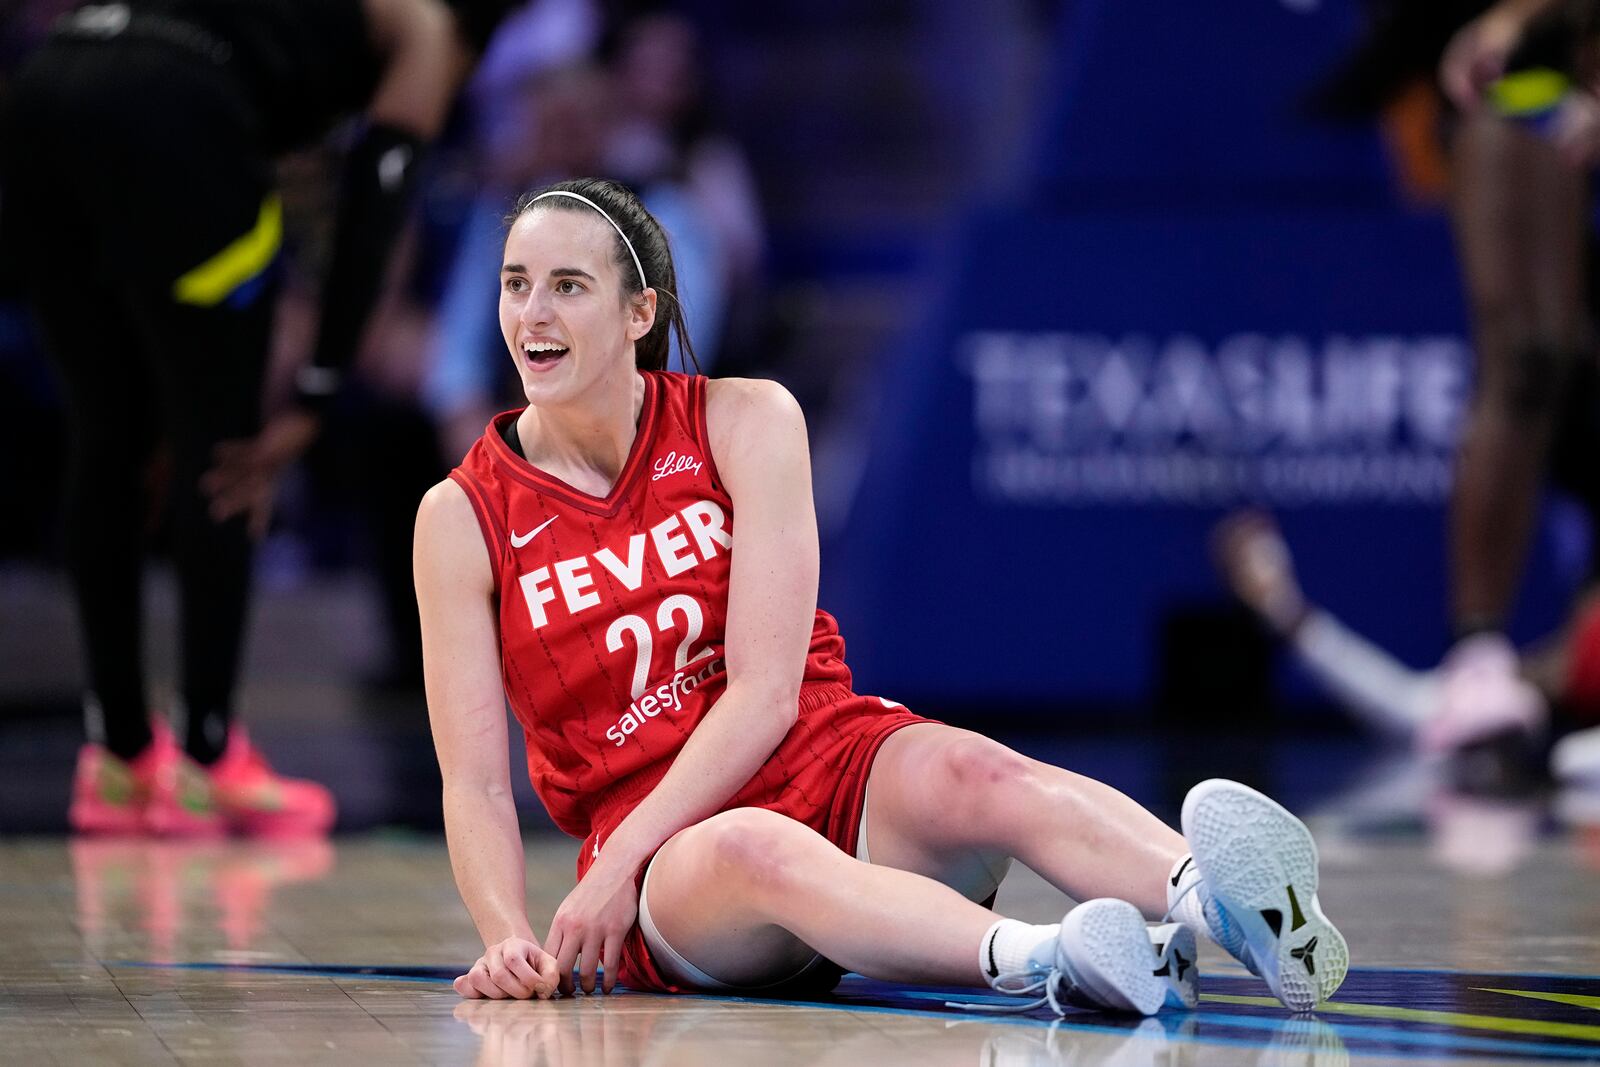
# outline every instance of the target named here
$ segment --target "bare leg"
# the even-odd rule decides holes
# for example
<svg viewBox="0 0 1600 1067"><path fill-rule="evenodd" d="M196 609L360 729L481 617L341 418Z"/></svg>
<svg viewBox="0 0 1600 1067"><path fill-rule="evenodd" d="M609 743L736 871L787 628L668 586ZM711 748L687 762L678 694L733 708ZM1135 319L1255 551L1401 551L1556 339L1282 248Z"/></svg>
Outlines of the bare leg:
<svg viewBox="0 0 1600 1067"><path fill-rule="evenodd" d="M1459 249L1472 307L1477 358L1477 385L1457 456L1456 484L1451 509L1453 616L1457 628L1501 625L1519 581L1563 384L1575 359L1587 357L1583 285L1587 176L1561 162L1552 146L1504 119L1481 116L1464 119L1453 144L1456 184L1452 206Z"/></svg>
<svg viewBox="0 0 1600 1067"><path fill-rule="evenodd" d="M985 986L979 963L979 944L998 916L946 886L916 873L857 861L801 823L762 808L726 811L675 835L659 852L650 870L649 906L662 937L704 972L731 985L761 985L795 974L817 953L850 970L887 981Z"/></svg>
<svg viewBox="0 0 1600 1067"><path fill-rule="evenodd" d="M965 857L1013 856L1077 901L1110 896L1131 902L1151 919L1167 911L1167 878L1175 863L1189 850L1181 835L1117 790L1083 776L1027 758L982 735L931 722L900 729L885 742L874 761L869 780L867 835L872 862L939 877Z"/></svg>

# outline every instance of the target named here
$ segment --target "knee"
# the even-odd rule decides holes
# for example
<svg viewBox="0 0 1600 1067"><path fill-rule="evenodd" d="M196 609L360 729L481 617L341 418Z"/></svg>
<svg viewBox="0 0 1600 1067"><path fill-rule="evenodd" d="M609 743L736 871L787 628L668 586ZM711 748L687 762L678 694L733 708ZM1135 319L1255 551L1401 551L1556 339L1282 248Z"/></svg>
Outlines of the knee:
<svg viewBox="0 0 1600 1067"><path fill-rule="evenodd" d="M1520 345L1505 357L1506 365L1494 373L1483 374L1481 400L1492 405L1505 416L1519 422L1535 422L1552 418L1557 408L1567 380L1579 357L1574 348L1551 343L1529 342Z"/></svg>
<svg viewBox="0 0 1600 1067"><path fill-rule="evenodd" d="M977 735L970 735L943 748L932 771L950 797L959 804L969 804L1000 791L1030 784L1034 775L1034 762L999 743Z"/></svg>
<svg viewBox="0 0 1600 1067"><path fill-rule="evenodd" d="M1004 839L1022 812L1032 807L1037 793L1045 787L1035 762L994 741L973 734L942 750L929 769L931 796L938 798L940 832L961 840L990 842Z"/></svg>
<svg viewBox="0 0 1600 1067"><path fill-rule="evenodd" d="M720 883L737 885L749 892L789 892L797 885L808 865L807 852L827 843L803 825L788 817L763 808L738 808L708 818L696 828L707 861Z"/></svg>

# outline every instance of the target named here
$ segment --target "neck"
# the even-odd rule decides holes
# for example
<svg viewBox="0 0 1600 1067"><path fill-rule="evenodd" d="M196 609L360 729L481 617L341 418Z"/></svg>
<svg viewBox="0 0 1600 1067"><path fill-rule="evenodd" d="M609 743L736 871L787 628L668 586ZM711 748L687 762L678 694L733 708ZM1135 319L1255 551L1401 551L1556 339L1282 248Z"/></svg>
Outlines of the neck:
<svg viewBox="0 0 1600 1067"><path fill-rule="evenodd" d="M630 365L601 380L581 396L561 404L530 406L518 417L517 430L529 462L542 468L600 475L609 482L619 476L635 439L643 405L645 385L643 376Z"/></svg>

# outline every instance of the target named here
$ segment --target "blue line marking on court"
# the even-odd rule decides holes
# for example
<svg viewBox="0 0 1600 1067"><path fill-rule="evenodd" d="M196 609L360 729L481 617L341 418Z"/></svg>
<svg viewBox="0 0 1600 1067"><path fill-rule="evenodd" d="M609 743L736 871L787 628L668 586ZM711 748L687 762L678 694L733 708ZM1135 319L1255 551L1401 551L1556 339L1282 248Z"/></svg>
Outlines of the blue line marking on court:
<svg viewBox="0 0 1600 1067"><path fill-rule="evenodd" d="M132 960L102 961L102 966L218 972L230 972L330 978L352 978L364 980L451 983L458 972L448 968L316 965L280 964L253 964L210 962L167 963Z"/></svg>

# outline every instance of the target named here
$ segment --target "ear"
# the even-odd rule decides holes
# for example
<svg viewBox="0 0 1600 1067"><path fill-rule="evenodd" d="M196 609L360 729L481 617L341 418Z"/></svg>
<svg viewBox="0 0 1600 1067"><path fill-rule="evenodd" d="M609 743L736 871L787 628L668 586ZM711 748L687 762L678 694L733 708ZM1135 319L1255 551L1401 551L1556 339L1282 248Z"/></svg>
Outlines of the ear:
<svg viewBox="0 0 1600 1067"><path fill-rule="evenodd" d="M628 340L637 342L648 334L654 325L657 307L657 292L652 288L645 288L639 296L629 302L630 320L627 331Z"/></svg>

